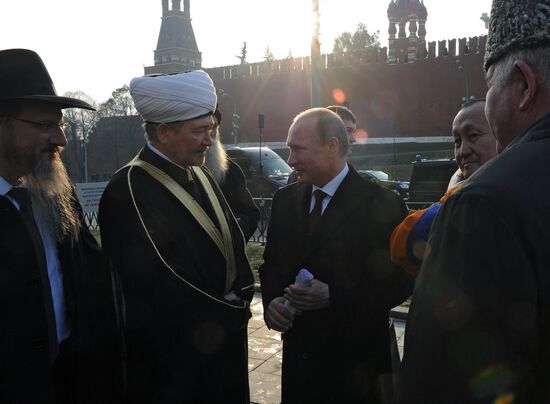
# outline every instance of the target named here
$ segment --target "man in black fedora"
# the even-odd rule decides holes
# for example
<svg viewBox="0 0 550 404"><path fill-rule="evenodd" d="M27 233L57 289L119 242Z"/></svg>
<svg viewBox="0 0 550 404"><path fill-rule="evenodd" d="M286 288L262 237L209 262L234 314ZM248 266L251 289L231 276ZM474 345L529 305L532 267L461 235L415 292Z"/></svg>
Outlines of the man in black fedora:
<svg viewBox="0 0 550 404"><path fill-rule="evenodd" d="M67 141L63 129L62 108L95 109L81 100L58 96L44 63L35 52L21 49L0 50L0 365L0 403L60 403L109 402L114 400L112 387L116 379L116 365L107 362L114 358L116 342L113 299L108 272L103 269L99 247L83 221L82 211L60 156Z"/></svg>

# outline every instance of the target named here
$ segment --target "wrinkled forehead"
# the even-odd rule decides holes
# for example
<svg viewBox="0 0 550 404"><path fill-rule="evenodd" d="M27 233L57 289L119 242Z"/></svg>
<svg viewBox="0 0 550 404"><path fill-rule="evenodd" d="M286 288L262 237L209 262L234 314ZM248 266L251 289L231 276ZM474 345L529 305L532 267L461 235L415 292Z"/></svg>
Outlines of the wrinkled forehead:
<svg viewBox="0 0 550 404"><path fill-rule="evenodd" d="M466 132L473 129L486 131L490 128L484 112L485 102L478 102L466 107L458 112L453 122L452 129L453 135L462 132Z"/></svg>

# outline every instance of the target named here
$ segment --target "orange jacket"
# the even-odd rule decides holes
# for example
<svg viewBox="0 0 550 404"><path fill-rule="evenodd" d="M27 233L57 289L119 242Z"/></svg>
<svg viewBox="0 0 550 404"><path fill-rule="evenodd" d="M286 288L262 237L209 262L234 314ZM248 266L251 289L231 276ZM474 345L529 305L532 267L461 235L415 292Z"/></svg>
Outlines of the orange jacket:
<svg viewBox="0 0 550 404"><path fill-rule="evenodd" d="M391 236L390 243L391 260L405 270L417 277L421 265L427 243L432 222L439 208L449 196L453 194L460 186L460 182L450 187L440 201L429 208L411 211L405 219L394 230Z"/></svg>

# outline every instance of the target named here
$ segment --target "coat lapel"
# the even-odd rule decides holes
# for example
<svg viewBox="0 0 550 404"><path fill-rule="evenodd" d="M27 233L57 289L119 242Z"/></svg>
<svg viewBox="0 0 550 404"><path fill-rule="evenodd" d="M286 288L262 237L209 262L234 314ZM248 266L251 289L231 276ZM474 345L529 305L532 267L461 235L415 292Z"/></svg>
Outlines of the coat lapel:
<svg viewBox="0 0 550 404"><path fill-rule="evenodd" d="M309 230L309 209L310 205L311 195L312 186L310 184L300 183L296 185L299 187L295 195L296 198L293 202L292 200L289 208L298 209L298 213L296 216L298 222L291 224L293 225L293 229L302 239L308 236Z"/></svg>
<svg viewBox="0 0 550 404"><path fill-rule="evenodd" d="M335 194L331 199L321 218L318 228L319 235L325 237L336 232L340 227L346 223L346 219L357 211L357 209L364 209L365 201L365 197L358 197L362 193L361 186L365 184L357 181L365 182L351 167L349 172L340 185Z"/></svg>

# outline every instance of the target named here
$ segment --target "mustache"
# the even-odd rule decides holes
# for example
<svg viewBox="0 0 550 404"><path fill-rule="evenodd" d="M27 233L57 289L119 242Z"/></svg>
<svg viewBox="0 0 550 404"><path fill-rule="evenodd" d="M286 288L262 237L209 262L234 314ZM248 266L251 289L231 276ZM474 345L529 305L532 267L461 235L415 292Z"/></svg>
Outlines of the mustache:
<svg viewBox="0 0 550 404"><path fill-rule="evenodd" d="M54 145L48 145L43 149L43 153L44 152L55 154L60 154L63 152L64 148L65 147Z"/></svg>

